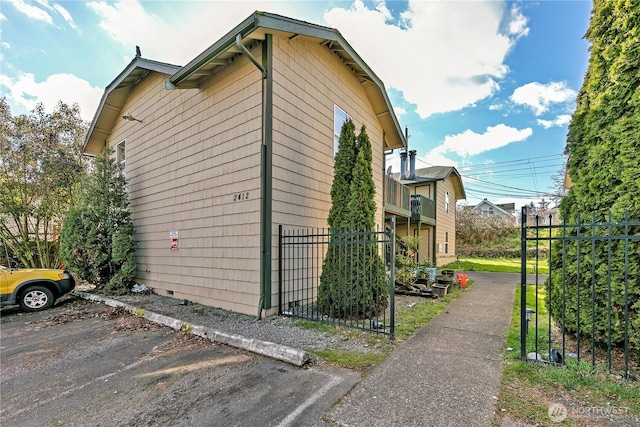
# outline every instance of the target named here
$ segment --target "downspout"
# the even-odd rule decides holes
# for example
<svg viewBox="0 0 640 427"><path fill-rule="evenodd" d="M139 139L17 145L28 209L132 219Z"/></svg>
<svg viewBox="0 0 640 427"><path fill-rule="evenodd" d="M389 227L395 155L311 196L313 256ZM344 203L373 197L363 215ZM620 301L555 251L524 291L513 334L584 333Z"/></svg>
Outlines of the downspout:
<svg viewBox="0 0 640 427"><path fill-rule="evenodd" d="M271 307L270 300L266 302L267 292L267 281L271 279L271 244L272 240L271 231L271 210L272 206L271 195L271 128L272 124L271 117L271 83L266 68L262 65L256 59L242 43L242 36L239 32L236 36L236 45L241 51L260 71L262 75L262 127L261 150L261 194L260 227L261 264L260 271L260 292L257 319L261 319L262 312L265 306ZM270 69L270 61L272 36L267 33L263 46L263 60L268 60Z"/></svg>
<svg viewBox="0 0 640 427"><path fill-rule="evenodd" d="M433 191L434 199L433 197L435 208L435 224L433 228L432 257L433 266L437 268L437 256L436 252L437 240L437 226L438 222L437 218L438 214L437 195L437 181L433 181Z"/></svg>

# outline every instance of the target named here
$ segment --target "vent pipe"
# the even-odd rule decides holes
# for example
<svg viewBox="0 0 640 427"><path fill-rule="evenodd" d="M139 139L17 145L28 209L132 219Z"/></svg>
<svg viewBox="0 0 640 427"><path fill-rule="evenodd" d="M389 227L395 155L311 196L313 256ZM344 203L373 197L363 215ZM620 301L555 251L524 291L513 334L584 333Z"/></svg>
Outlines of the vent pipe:
<svg viewBox="0 0 640 427"><path fill-rule="evenodd" d="M410 150L409 153L409 161L410 165L409 174L409 179L414 179L416 178L415 169L415 164L416 150Z"/></svg>
<svg viewBox="0 0 640 427"><path fill-rule="evenodd" d="M401 157L401 163L400 168L401 166L400 178L401 180L406 179L406 169L407 153L408 152L404 151L400 153Z"/></svg>

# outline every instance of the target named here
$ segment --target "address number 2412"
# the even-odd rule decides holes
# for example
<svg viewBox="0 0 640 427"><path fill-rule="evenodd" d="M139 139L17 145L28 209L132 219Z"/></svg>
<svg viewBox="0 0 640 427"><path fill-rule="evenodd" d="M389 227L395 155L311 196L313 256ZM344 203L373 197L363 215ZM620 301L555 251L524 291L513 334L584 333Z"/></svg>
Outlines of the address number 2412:
<svg viewBox="0 0 640 427"><path fill-rule="evenodd" d="M249 192L244 192L242 193L238 193L233 195L234 198L232 199L235 201L240 201L249 199Z"/></svg>

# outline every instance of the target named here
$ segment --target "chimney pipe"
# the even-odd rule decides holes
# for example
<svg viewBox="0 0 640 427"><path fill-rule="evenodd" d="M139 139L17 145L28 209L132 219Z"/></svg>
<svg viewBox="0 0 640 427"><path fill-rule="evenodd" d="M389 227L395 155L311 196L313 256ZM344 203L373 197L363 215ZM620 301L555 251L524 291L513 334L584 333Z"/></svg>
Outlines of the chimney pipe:
<svg viewBox="0 0 640 427"><path fill-rule="evenodd" d="M400 153L401 157L401 166L400 179L406 179L406 167L407 153L408 152L404 151Z"/></svg>
<svg viewBox="0 0 640 427"><path fill-rule="evenodd" d="M416 150L410 150L409 152L410 166L410 170L409 179L414 179L416 178L415 171L415 164Z"/></svg>

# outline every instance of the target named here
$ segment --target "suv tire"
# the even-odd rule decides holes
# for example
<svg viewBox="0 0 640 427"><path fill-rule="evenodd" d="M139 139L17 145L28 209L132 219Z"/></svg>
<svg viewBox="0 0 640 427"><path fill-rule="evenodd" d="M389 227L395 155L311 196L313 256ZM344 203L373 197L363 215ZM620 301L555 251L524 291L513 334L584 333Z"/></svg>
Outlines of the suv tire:
<svg viewBox="0 0 640 427"><path fill-rule="evenodd" d="M30 286L20 293L19 304L22 310L27 312L31 312L43 310L50 308L53 305L54 299L53 293L48 288L41 286Z"/></svg>

